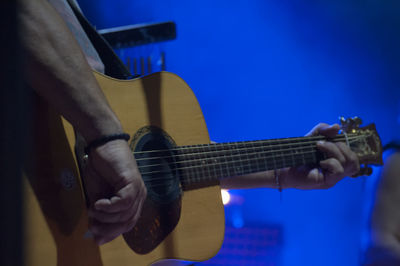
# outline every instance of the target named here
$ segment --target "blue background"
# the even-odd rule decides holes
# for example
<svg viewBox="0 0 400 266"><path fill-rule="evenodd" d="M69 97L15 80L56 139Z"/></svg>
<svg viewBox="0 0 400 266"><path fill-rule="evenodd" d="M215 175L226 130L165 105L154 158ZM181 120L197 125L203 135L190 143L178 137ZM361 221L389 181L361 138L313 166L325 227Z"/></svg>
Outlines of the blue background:
<svg viewBox="0 0 400 266"><path fill-rule="evenodd" d="M90 0L79 0L86 17L99 29L131 24L172 20L177 23L177 39L157 47L139 48L146 52L161 49L166 51L167 70L177 73L190 85L198 98L206 119L211 138L218 142L273 138L303 135L319 122L336 123L338 116L361 116L365 124L375 122L384 143L397 138L400 131L399 117L400 81L399 68L400 50L399 17L400 5L398 1L370 1L338 0L334 1L310 0L303 1L271 0L236 1L220 0L187 1L167 0L136 1L132 0L97 0L95 5ZM231 191L235 196L243 199L243 203L226 206L227 224L238 227L270 225L279 225L282 231L278 265L355 265L359 263L365 204L371 196L367 192L366 178L344 180L332 189L325 191L283 191L281 200L278 192L270 189Z"/></svg>

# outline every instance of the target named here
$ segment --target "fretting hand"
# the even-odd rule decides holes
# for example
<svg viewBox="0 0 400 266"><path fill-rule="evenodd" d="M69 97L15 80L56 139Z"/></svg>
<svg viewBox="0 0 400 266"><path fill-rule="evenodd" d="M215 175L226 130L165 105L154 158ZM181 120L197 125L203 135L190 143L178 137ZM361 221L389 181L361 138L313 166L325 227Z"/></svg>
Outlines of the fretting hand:
<svg viewBox="0 0 400 266"><path fill-rule="evenodd" d="M327 159L321 161L318 168L311 168L306 166L283 169L278 171L279 179L282 188L315 189L325 189L333 186L346 176L351 176L359 172L360 168L358 158L354 152L343 142L337 142L321 141L317 143L317 148L326 155ZM320 123L311 130L306 136L321 135L328 137L335 137L340 129L339 124L329 125L324 123Z"/></svg>

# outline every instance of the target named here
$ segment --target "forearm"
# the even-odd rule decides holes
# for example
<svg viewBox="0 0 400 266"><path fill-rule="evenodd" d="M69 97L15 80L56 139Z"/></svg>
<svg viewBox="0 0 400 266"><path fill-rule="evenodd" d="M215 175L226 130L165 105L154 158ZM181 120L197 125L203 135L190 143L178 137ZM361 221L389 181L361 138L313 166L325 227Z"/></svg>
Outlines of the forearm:
<svg viewBox="0 0 400 266"><path fill-rule="evenodd" d="M26 66L27 82L38 94L54 106L84 137L88 141L97 138L102 135L110 134L122 131L120 123L108 104L76 40L59 15L46 0L20 0L20 9L18 13L22 45L26 58Z"/></svg>

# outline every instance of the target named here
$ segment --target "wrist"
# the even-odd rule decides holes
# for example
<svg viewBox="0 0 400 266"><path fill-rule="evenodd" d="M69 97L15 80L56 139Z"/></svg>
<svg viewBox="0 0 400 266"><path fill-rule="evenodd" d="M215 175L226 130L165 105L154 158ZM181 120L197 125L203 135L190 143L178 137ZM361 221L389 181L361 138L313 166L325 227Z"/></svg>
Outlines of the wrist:
<svg viewBox="0 0 400 266"><path fill-rule="evenodd" d="M82 135L87 143L90 143L96 140L110 135L123 133L124 132L121 124L117 117L110 111L108 112L97 112L96 116L91 117L81 122L81 128L78 128L78 130Z"/></svg>
<svg viewBox="0 0 400 266"><path fill-rule="evenodd" d="M288 168L282 168L284 169L279 169L275 170L275 183L278 189L280 190L284 189L291 188L290 184L288 184L288 180L289 170Z"/></svg>
<svg viewBox="0 0 400 266"><path fill-rule="evenodd" d="M118 133L116 134L106 135L91 141L91 143L90 141L86 147L85 146L84 153L87 155L94 149L103 145L109 142L116 140L122 140L129 141L130 137L130 135L126 133Z"/></svg>

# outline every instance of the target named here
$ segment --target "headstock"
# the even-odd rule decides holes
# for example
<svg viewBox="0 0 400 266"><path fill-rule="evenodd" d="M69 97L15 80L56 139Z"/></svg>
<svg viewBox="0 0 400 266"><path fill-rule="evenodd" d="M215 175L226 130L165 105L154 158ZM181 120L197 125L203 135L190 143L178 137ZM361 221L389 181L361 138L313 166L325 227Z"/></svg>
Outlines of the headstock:
<svg viewBox="0 0 400 266"><path fill-rule="evenodd" d="M342 132L345 137L345 142L349 145L353 152L355 152L359 159L361 167L360 168L360 173L357 175L368 175L372 173L372 169L366 165L383 165L382 152L383 151L380 138L376 130L375 124L371 124L367 126L361 127L362 121L361 119L357 117L346 119L342 117L340 119L341 122Z"/></svg>

